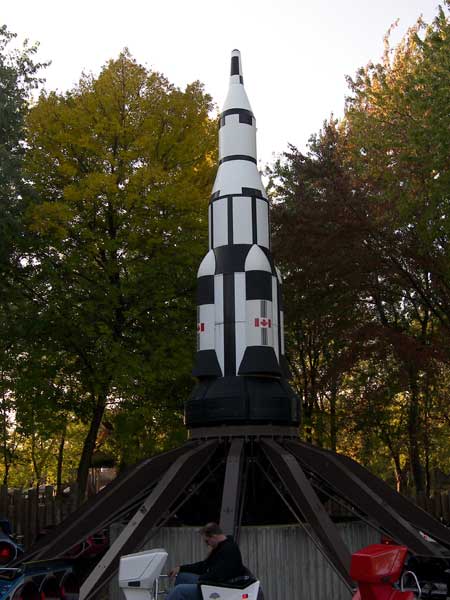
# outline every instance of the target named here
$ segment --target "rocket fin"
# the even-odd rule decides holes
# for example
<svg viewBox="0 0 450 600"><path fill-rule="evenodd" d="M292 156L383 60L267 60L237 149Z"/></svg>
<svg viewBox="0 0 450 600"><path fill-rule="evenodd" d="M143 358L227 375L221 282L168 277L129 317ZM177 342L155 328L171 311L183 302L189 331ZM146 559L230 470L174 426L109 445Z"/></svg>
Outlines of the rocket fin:
<svg viewBox="0 0 450 600"><path fill-rule="evenodd" d="M269 346L248 346L245 351L244 356L241 362L238 375L257 375L259 374L281 376L281 371L273 347Z"/></svg>
<svg viewBox="0 0 450 600"><path fill-rule="evenodd" d="M197 377L222 377L222 371L219 364L215 350L211 349L209 350L198 351L196 354L196 358L192 374Z"/></svg>

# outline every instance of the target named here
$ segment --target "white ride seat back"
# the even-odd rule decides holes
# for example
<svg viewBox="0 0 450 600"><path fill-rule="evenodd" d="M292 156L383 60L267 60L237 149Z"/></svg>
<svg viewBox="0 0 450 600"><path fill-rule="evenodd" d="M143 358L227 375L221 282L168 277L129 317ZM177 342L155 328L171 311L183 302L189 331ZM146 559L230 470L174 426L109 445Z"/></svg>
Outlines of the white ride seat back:
<svg viewBox="0 0 450 600"><path fill-rule="evenodd" d="M255 581L244 588L236 588L225 586L221 586L220 584L214 585L201 584L202 600L257 600L258 593L260 585L259 581Z"/></svg>
<svg viewBox="0 0 450 600"><path fill-rule="evenodd" d="M153 591L155 582L159 576L166 562L168 554L164 549L152 549L133 554L122 556L120 560L119 575L119 585L128 600L153 600Z"/></svg>

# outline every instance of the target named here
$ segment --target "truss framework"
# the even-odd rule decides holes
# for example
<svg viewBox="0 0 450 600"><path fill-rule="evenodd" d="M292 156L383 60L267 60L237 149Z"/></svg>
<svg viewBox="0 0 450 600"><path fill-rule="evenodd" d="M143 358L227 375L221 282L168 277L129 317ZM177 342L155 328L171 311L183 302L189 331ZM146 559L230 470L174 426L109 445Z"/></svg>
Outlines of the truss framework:
<svg viewBox="0 0 450 600"><path fill-rule="evenodd" d="M253 426L244 428L220 428L197 431L191 440L179 448L143 461L127 471L81 507L48 536L44 538L25 556L24 560L45 560L65 556L71 548L99 530L119 520L126 523L122 532L84 582L80 592L80 600L93 599L117 572L120 556L138 550L187 502L223 469L221 500L217 510L223 530L238 539L246 502L255 480L249 476L250 469L256 465L257 476L269 482L282 506L288 508L293 520L305 525L314 542L349 588L353 585L349 574L350 552L341 537L339 529L327 513L322 502L324 495L335 498L346 506L355 515L409 548L415 555L436 558L448 558L450 554L450 530L383 482L350 458L303 443L294 437L291 429L274 428ZM426 542L423 532L441 544Z"/></svg>

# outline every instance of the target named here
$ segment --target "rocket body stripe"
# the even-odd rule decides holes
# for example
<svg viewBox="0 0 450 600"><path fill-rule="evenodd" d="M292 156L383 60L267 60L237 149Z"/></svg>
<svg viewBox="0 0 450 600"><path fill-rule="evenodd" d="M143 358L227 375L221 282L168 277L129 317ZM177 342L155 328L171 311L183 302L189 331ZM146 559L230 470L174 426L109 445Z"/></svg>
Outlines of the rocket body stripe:
<svg viewBox="0 0 450 600"><path fill-rule="evenodd" d="M233 221L233 242L236 244L253 244L252 231L252 199L249 197L239 197L233 196L233 214L238 216Z"/></svg>
<svg viewBox="0 0 450 600"><path fill-rule="evenodd" d="M278 296L278 281L276 276L272 276L272 291L273 313L272 312L273 320L272 324L273 328L274 350L278 361L280 361L280 347L279 324L279 319Z"/></svg>
<svg viewBox="0 0 450 600"><path fill-rule="evenodd" d="M261 191L253 188L242 188L246 192L232 193L233 198L250 197L260 198L260 199L268 204L268 200L262 196ZM225 197L228 197L229 195L219 193L215 195L211 195L210 202L210 206L215 202Z"/></svg>
<svg viewBox="0 0 450 600"><path fill-rule="evenodd" d="M256 197L252 197L252 243L255 244L257 243L257 212Z"/></svg>
<svg viewBox="0 0 450 600"><path fill-rule="evenodd" d="M215 348L215 313L214 304L208 304L199 306L199 312L197 332L198 338L199 336L198 350L211 350Z"/></svg>
<svg viewBox="0 0 450 600"><path fill-rule="evenodd" d="M246 343L246 294L245 273L240 272L235 274L235 313L236 335L236 350L235 373L237 373L245 351Z"/></svg>
<svg viewBox="0 0 450 600"><path fill-rule="evenodd" d="M228 241L228 245L234 244L234 238L233 215L233 197L229 196L227 199L227 229Z"/></svg>
<svg viewBox="0 0 450 600"><path fill-rule="evenodd" d="M221 114L221 119L225 119L228 115L238 114L239 115L246 116L251 118L255 118L251 110L244 109L240 108L233 108L235 109L231 109L223 110Z"/></svg>
<svg viewBox="0 0 450 600"><path fill-rule="evenodd" d="M273 278L270 272L255 270L246 272L245 276L246 278L246 300L259 299L273 301L272 290L272 280Z"/></svg>
<svg viewBox="0 0 450 600"><path fill-rule="evenodd" d="M235 316L235 296L234 273L225 273L223 277L224 311L224 376L234 375L236 372L236 339Z"/></svg>
<svg viewBox="0 0 450 600"><path fill-rule="evenodd" d="M215 310L215 348L219 364L223 375L224 373L224 318L223 295L223 275L215 275L214 280Z"/></svg>
<svg viewBox="0 0 450 600"><path fill-rule="evenodd" d="M284 315L283 311L280 311L280 331L281 335L280 336L281 356L285 356L285 349L284 328Z"/></svg>
<svg viewBox="0 0 450 600"><path fill-rule="evenodd" d="M231 161L240 160L252 162L257 165L256 160L256 159L251 156L247 155L237 154L232 154L226 156L219 161L219 165L223 164L223 163Z"/></svg>
<svg viewBox="0 0 450 600"><path fill-rule="evenodd" d="M212 203L211 203L208 208L209 224L209 249L213 248L214 239L213 232L214 221L213 216L213 207Z"/></svg>
<svg viewBox="0 0 450 600"><path fill-rule="evenodd" d="M214 304L214 276L204 276L197 279L197 305L210 304Z"/></svg>
<svg viewBox="0 0 450 600"><path fill-rule="evenodd" d="M228 220L228 198L224 197L213 203L212 207L213 209L213 247L228 245L228 228L227 224Z"/></svg>
<svg viewBox="0 0 450 600"><path fill-rule="evenodd" d="M268 203L260 199L256 199L256 212L257 234L257 239L256 243L261 246L269 248L269 210Z"/></svg>

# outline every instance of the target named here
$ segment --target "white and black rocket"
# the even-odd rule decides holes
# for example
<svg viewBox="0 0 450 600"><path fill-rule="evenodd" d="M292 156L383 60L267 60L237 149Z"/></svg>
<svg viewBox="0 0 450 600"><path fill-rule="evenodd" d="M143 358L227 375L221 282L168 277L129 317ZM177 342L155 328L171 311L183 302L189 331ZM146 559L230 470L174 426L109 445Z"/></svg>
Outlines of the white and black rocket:
<svg viewBox="0 0 450 600"><path fill-rule="evenodd" d="M280 273L273 263L270 251L269 203L257 166L256 139L256 122L244 87L240 51L233 50L228 94L219 121L219 165L209 204L209 250L199 268L197 276L197 351L193 374L200 380L186 405L186 424L192 426L234 422L272 422L291 424L298 423L298 399L286 381L287 372L285 357Z"/></svg>

